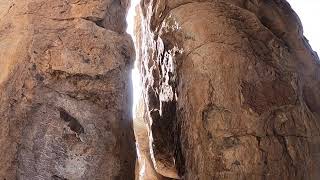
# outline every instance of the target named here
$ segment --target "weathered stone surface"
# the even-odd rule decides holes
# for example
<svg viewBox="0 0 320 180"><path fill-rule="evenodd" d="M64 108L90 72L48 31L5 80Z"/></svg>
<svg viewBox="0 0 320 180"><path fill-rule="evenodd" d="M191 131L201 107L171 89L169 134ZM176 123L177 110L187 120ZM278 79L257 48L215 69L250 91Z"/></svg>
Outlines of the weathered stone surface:
<svg viewBox="0 0 320 180"><path fill-rule="evenodd" d="M0 113L1 119L0 136L0 178L9 180L20 179L134 179L135 153L134 137L131 117L130 76L134 54L133 44L130 36L124 33L126 28L125 17L129 0L98 0L94 1L78 0L0 0Z"/></svg>
<svg viewBox="0 0 320 180"><path fill-rule="evenodd" d="M151 159L149 139L147 122L145 122L146 116L145 106L143 103L142 98L141 101L138 106L138 111L136 112L136 116L134 119L134 128L137 146L138 161L136 168L137 180L164 180L169 179L157 173L153 165L152 159Z"/></svg>
<svg viewBox="0 0 320 180"><path fill-rule="evenodd" d="M134 129L137 147L138 162L136 168L137 180L165 180L170 178L165 177L158 173L155 169L151 155L151 150L153 149L149 147L153 145L149 143L149 132L148 128L149 128L147 117L148 117L148 113L146 110L146 106L144 102L144 98L140 96L139 102L136 108L135 116L134 121ZM141 21L142 16L141 9L138 5L136 8L135 24L134 31L139 32L134 34L134 36L136 47L141 47L139 39L141 38ZM137 48L136 51L139 56L141 49ZM136 64L139 65L139 63Z"/></svg>
<svg viewBox="0 0 320 180"><path fill-rule="evenodd" d="M287 2L283 0L157 0L142 0L142 15L141 28L137 30L140 67L143 78L144 95L151 147L151 154L156 171L167 177L187 179L310 179L315 180L320 178L320 114L319 110L320 102L319 90L320 86L320 75L319 58L312 50L304 36L300 21Z"/></svg>

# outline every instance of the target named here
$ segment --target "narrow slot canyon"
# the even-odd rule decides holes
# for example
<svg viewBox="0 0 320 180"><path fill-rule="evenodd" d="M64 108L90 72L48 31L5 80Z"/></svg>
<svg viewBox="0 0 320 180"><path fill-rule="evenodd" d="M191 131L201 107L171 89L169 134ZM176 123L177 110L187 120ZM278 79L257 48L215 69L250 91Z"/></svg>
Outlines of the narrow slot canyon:
<svg viewBox="0 0 320 180"><path fill-rule="evenodd" d="M318 36L311 36L311 27L304 17L300 20L293 8L297 8L299 16L302 5L293 0L113 0L0 0L0 179L7 180L166 180L174 179L191 180L252 180L316 180L320 179L320 74ZM308 29L304 31L302 24L307 25Z"/></svg>

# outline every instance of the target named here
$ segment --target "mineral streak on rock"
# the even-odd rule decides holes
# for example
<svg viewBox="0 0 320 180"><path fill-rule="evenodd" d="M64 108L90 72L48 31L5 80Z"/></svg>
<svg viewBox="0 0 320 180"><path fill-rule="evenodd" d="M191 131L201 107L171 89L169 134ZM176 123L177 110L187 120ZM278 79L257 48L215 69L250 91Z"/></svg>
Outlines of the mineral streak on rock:
<svg viewBox="0 0 320 180"><path fill-rule="evenodd" d="M0 137L0 178L9 180L18 179L38 180L36 179L134 179L135 153L135 146L131 115L131 85L130 74L135 54L131 37L125 33L126 25L125 18L129 2L128 0L0 0L0 114L1 118Z"/></svg>
<svg viewBox="0 0 320 180"><path fill-rule="evenodd" d="M221 179L309 179L313 180L320 179L320 76L319 57L312 50L304 36L300 20L285 0L142 0L141 5L142 16L140 26L137 30L137 43L140 62L140 69L143 79L145 108L151 152L151 156L155 170L163 176L190 180Z"/></svg>

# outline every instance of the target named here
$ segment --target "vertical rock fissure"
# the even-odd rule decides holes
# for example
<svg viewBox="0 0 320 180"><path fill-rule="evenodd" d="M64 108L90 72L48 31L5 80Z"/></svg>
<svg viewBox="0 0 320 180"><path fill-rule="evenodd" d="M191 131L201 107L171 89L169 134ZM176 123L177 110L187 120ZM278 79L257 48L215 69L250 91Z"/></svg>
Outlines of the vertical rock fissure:
<svg viewBox="0 0 320 180"><path fill-rule="evenodd" d="M300 20L285 0L256 1L244 0L215 0L211 1L193 0L144 0L141 4L141 22L137 31L140 67L142 76L145 112L144 119L148 127L151 155L156 173L164 176L156 178L196 179L316 179L320 177L319 141L320 137L318 105L319 96L315 93L320 88L319 67L318 58L304 38Z"/></svg>
<svg viewBox="0 0 320 180"><path fill-rule="evenodd" d="M183 174L184 159L182 155L180 144L180 126L177 117L177 97L176 90L178 78L177 77L175 55L179 53L175 46L165 39L158 38L157 43L152 44L155 53L149 54L142 47L151 45L149 37L145 39L139 39L148 34L147 29L143 29L145 21L140 7L137 7L137 13L135 31L137 53L138 55L138 66L142 80L143 98L139 108L137 110L143 111L142 116L137 115L135 122L138 126L135 130L137 142L142 159L139 160L142 172L139 179L180 179L178 171ZM156 58L152 62L146 59L145 52L149 58ZM146 127L141 129L140 123L144 123ZM142 138L143 131L148 137ZM145 3L142 0L141 4Z"/></svg>
<svg viewBox="0 0 320 180"><path fill-rule="evenodd" d="M52 179L56 180L83 179L100 179L131 180L136 175L140 179L164 180L169 179L258 179L311 180L320 179L320 68L319 59L304 37L300 20L285 0L142 0L137 14L135 28L136 50L130 35L126 33L126 16L130 0L0 0L0 179ZM143 90L135 123L135 135L133 130L132 113L132 86L130 75L134 62L135 50L138 57L138 65ZM137 140L139 155L139 173L135 173L136 150L134 136Z"/></svg>

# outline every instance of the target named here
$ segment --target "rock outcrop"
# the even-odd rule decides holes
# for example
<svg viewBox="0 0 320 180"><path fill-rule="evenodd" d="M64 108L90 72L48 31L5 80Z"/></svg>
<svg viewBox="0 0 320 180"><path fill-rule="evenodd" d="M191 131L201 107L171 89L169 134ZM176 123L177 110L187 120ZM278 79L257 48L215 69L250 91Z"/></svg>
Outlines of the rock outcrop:
<svg viewBox="0 0 320 180"><path fill-rule="evenodd" d="M140 70L143 77L143 82L146 119L148 126L152 160L156 171L163 176L179 179L261 179L320 179L320 74L319 57L312 50L304 36L300 21L287 2L282 0L142 0L141 5L142 16L141 27L136 30L138 39L137 43L140 61Z"/></svg>
<svg viewBox="0 0 320 180"><path fill-rule="evenodd" d="M156 171L153 165L152 159L151 158L149 142L148 137L149 137L148 133L148 129L147 122L145 122L146 117L145 116L147 115L145 109L144 110L145 107L142 100L141 101L138 106L138 111L136 112L136 116L134 119L134 128L136 140L137 148L137 153L138 157L136 169L136 173L137 177L136 180L165 180L169 178L164 177L158 173Z"/></svg>
<svg viewBox="0 0 320 180"><path fill-rule="evenodd" d="M19 179L37 180L48 179L134 179L135 153L135 146L131 115L131 87L130 72L134 58L134 47L130 36L125 33L126 25L125 18L129 0L98 0L92 1L82 0L0 0L0 114L1 118L0 137L0 178L8 180Z"/></svg>
<svg viewBox="0 0 320 180"><path fill-rule="evenodd" d="M0 178L5 180L22 179L32 180L53 179L132 179L136 178L153 180L176 179L196 180L217 179L278 179L285 180L306 179L315 180L320 179L320 93L320 67L318 55L313 52L306 39L299 19L285 0L142 0L136 26L137 38L136 42L143 82L143 99L135 126L140 163L135 175L136 150L131 115L131 85L130 74L135 54L131 37L125 33L126 26L125 17L130 0L0 0Z"/></svg>

